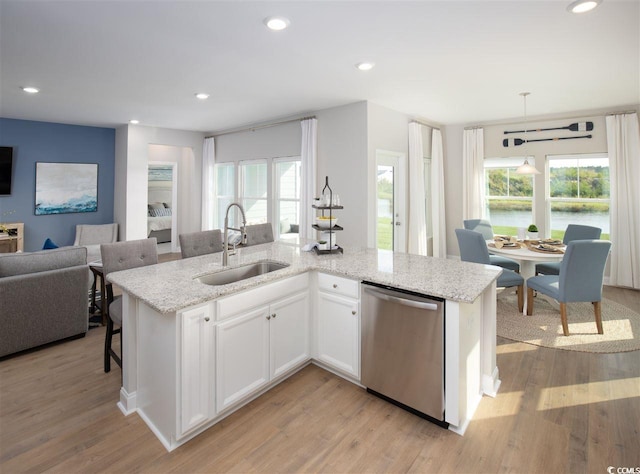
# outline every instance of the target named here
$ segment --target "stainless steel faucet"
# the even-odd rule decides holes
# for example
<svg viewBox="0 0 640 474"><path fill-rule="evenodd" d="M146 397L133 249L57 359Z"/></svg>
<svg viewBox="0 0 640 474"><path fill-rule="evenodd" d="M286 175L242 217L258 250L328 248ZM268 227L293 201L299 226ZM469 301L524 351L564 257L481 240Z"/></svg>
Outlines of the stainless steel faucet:
<svg viewBox="0 0 640 474"><path fill-rule="evenodd" d="M227 266L228 264L229 249L228 246L228 233L229 229L234 230L241 232L242 238L241 244L247 244L247 236L245 228L246 226L246 219L245 212L242 206L238 203L232 203L227 207L224 222L224 236L223 259L223 266ZM229 227L228 222L229 211L233 206L237 206L239 208L242 215L242 226L238 228ZM235 253L235 245L234 248L234 252L231 254Z"/></svg>

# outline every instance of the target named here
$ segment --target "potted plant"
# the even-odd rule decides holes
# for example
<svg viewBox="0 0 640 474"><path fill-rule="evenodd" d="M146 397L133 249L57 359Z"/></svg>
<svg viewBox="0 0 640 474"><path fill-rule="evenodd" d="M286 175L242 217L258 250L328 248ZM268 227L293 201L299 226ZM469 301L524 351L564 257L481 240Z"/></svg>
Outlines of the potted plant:
<svg viewBox="0 0 640 474"><path fill-rule="evenodd" d="M537 226L534 224L529 225L529 226L527 230L528 236L530 240L535 240L539 239L539 232Z"/></svg>
<svg viewBox="0 0 640 474"><path fill-rule="evenodd" d="M328 249L327 242L324 240L319 240L318 243L318 249L321 250L326 250Z"/></svg>

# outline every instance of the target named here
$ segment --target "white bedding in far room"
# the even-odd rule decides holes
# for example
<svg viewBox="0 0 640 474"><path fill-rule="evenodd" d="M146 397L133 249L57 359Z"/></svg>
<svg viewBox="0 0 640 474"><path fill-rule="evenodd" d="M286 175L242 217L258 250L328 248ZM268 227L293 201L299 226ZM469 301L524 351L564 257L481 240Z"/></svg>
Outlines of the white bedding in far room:
<svg viewBox="0 0 640 474"><path fill-rule="evenodd" d="M171 228L172 220L172 216L161 216L157 217L148 217L148 231L147 236L150 232L163 230Z"/></svg>

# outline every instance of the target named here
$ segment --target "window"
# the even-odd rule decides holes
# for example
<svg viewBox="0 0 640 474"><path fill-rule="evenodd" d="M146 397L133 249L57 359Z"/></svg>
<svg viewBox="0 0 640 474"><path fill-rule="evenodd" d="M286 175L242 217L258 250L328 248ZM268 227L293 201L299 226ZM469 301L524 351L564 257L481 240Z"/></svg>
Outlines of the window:
<svg viewBox="0 0 640 474"><path fill-rule="evenodd" d="M280 238L286 238L297 233L297 229L299 225L300 209L301 163L299 159L284 158L274 160L275 188L274 210L275 222L279 223L276 230L277 234Z"/></svg>
<svg viewBox="0 0 640 474"><path fill-rule="evenodd" d="M578 155L560 155L547 157L547 215L552 238L562 239L568 223L588 225L602 228L602 239L609 239L610 225L609 211L610 201L610 193L609 160L607 156L602 154L582 154Z"/></svg>
<svg viewBox="0 0 640 474"><path fill-rule="evenodd" d="M501 234L516 235L519 227L527 227L534 222L533 213L533 187L534 179L532 175L519 175L514 172L524 161L524 156L515 158L490 158L484 160L485 176L485 196L486 214L491 223L495 234ZM529 163L534 165L534 157L528 157Z"/></svg>
<svg viewBox="0 0 640 474"><path fill-rule="evenodd" d="M226 207L233 202L238 202L243 206L248 224L254 224L270 222L278 223L274 228L274 236L288 238L297 236L300 219L301 173L301 162L299 157L266 159L223 163L215 164L216 202L216 221L218 228L223 229ZM229 215L229 224L233 227L238 227L241 223L241 215L235 207Z"/></svg>
<svg viewBox="0 0 640 474"><path fill-rule="evenodd" d="M240 182L239 193L239 200L245 211L247 224L256 224L265 223L269 221L268 208L268 173L266 160L258 160L260 161L239 162L239 178Z"/></svg>
<svg viewBox="0 0 640 474"><path fill-rule="evenodd" d="M223 163L214 165L215 195L216 195L215 218L214 222L217 222L217 228L224 229L224 223L225 213L228 205L235 201L235 163ZM234 213L230 214L230 225L235 227Z"/></svg>

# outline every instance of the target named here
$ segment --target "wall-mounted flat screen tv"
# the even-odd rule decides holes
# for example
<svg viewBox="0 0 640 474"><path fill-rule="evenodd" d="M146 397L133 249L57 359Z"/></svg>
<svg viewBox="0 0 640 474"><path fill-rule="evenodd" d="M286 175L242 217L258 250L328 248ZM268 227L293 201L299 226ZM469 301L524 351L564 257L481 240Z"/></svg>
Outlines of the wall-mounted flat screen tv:
<svg viewBox="0 0 640 474"><path fill-rule="evenodd" d="M12 174L13 147L0 146L0 195L11 195Z"/></svg>

